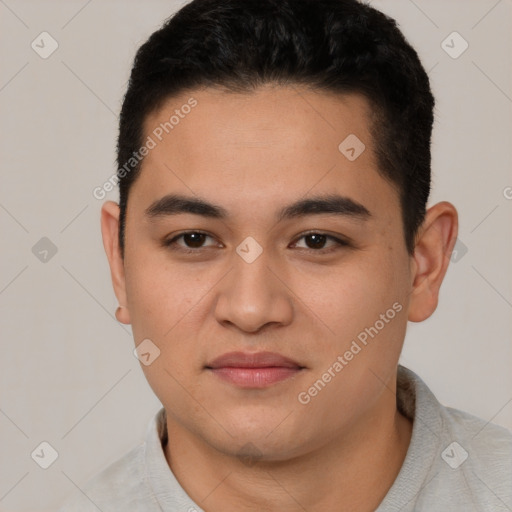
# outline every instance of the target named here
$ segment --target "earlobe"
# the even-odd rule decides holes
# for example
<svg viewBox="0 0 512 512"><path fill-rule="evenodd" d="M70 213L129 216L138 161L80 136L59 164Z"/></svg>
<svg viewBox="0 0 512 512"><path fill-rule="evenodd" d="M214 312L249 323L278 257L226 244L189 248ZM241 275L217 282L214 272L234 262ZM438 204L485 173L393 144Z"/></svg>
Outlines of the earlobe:
<svg viewBox="0 0 512 512"><path fill-rule="evenodd" d="M129 313L127 308L122 306L120 306L116 309L115 316L119 323L129 324L131 323Z"/></svg>
<svg viewBox="0 0 512 512"><path fill-rule="evenodd" d="M427 212L423 223L419 231L414 252L411 278L412 282L411 295L408 317L409 321L420 322L431 316L437 307L440 288L448 267L458 232L458 216L457 211L451 203L444 201L431 207Z"/></svg>
<svg viewBox="0 0 512 512"><path fill-rule="evenodd" d="M129 311L126 305L127 303L124 263L119 244L119 216L120 210L118 204L112 201L108 201L103 204L101 211L101 227L103 244L108 260L110 268L112 282L115 294L121 307L117 309L115 315L118 321L126 324L130 324L130 318Z"/></svg>

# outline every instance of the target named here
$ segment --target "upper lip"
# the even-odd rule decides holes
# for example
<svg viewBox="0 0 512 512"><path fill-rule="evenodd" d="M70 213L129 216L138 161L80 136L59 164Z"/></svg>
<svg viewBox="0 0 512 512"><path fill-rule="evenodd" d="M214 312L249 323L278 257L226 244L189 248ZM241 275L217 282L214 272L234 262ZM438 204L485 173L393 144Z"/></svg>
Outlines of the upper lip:
<svg viewBox="0 0 512 512"><path fill-rule="evenodd" d="M269 352L245 353L247 352L229 352L218 357L206 365L207 368L211 368L213 369L225 367L252 368L277 367L302 368L300 364L292 360L277 353Z"/></svg>

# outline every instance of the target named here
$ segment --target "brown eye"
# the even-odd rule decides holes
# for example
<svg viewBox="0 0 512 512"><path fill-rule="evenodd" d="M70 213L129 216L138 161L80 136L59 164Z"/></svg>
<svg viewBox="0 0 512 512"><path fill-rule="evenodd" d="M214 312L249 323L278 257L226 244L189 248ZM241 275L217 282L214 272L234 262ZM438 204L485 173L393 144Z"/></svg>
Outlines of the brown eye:
<svg viewBox="0 0 512 512"><path fill-rule="evenodd" d="M188 252L198 252L199 249L210 247L214 245L203 245L208 237L209 238L214 239L205 233L194 231L188 231L190 232L185 232L178 235L169 240L164 241L163 245L173 250ZM182 244L177 242L182 238Z"/></svg>
<svg viewBox="0 0 512 512"><path fill-rule="evenodd" d="M309 241L310 243L306 242L309 248L316 249L322 249L325 244L328 238L324 235L318 234L311 234L304 237L306 241Z"/></svg>
<svg viewBox="0 0 512 512"><path fill-rule="evenodd" d="M183 240L187 246L188 247L197 248L201 246L202 246L207 235L200 233L192 232L194 233L187 233L182 235L183 239Z"/></svg>
<svg viewBox="0 0 512 512"><path fill-rule="evenodd" d="M314 252L323 253L328 253L336 250L344 246L348 246L351 245L347 242L330 235L322 233L312 232L311 233L307 233L301 236L298 240L305 239L305 247L297 246L297 241L294 245L299 248L309 249ZM331 246L325 247L325 246L328 241L332 242Z"/></svg>

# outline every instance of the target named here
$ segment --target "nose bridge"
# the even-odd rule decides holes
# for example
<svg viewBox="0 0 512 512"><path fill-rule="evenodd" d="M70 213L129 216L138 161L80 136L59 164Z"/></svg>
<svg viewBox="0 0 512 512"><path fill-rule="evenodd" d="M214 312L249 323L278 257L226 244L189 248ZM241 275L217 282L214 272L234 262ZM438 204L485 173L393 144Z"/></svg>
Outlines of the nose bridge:
<svg viewBox="0 0 512 512"><path fill-rule="evenodd" d="M256 331L268 323L275 323L286 324L290 322L293 313L291 299L287 289L275 275L267 254L263 251L254 259L254 249L249 243L246 247L242 242L233 258L233 268L222 286L216 307L216 315L219 322L229 322L246 331ZM252 257L247 257L253 250Z"/></svg>
<svg viewBox="0 0 512 512"><path fill-rule="evenodd" d="M236 292L241 298L245 295L252 300L259 299L263 300L274 294L275 283L272 278L273 274L269 267L270 263L266 254L262 254L253 261L249 262L240 257L235 258L233 276L233 285L237 288Z"/></svg>

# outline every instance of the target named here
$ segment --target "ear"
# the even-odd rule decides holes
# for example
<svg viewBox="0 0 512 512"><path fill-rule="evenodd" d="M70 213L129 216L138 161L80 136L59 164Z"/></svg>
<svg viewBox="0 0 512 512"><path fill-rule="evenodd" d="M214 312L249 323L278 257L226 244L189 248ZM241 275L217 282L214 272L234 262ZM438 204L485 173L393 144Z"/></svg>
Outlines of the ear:
<svg viewBox="0 0 512 512"><path fill-rule="evenodd" d="M108 201L103 204L101 211L101 228L104 248L107 256L110 268L112 282L115 294L120 305L116 312L116 317L119 322L126 324L130 324L130 316L127 304L124 262L120 249L119 242L119 218L120 212L119 205L112 201Z"/></svg>
<svg viewBox="0 0 512 512"><path fill-rule="evenodd" d="M408 315L408 320L414 322L420 322L431 316L437 307L440 287L447 270L452 252L456 242L458 231L458 216L457 211L451 203L444 201L436 204L427 210L424 221L418 232L414 253L412 257L411 268L412 287Z"/></svg>

